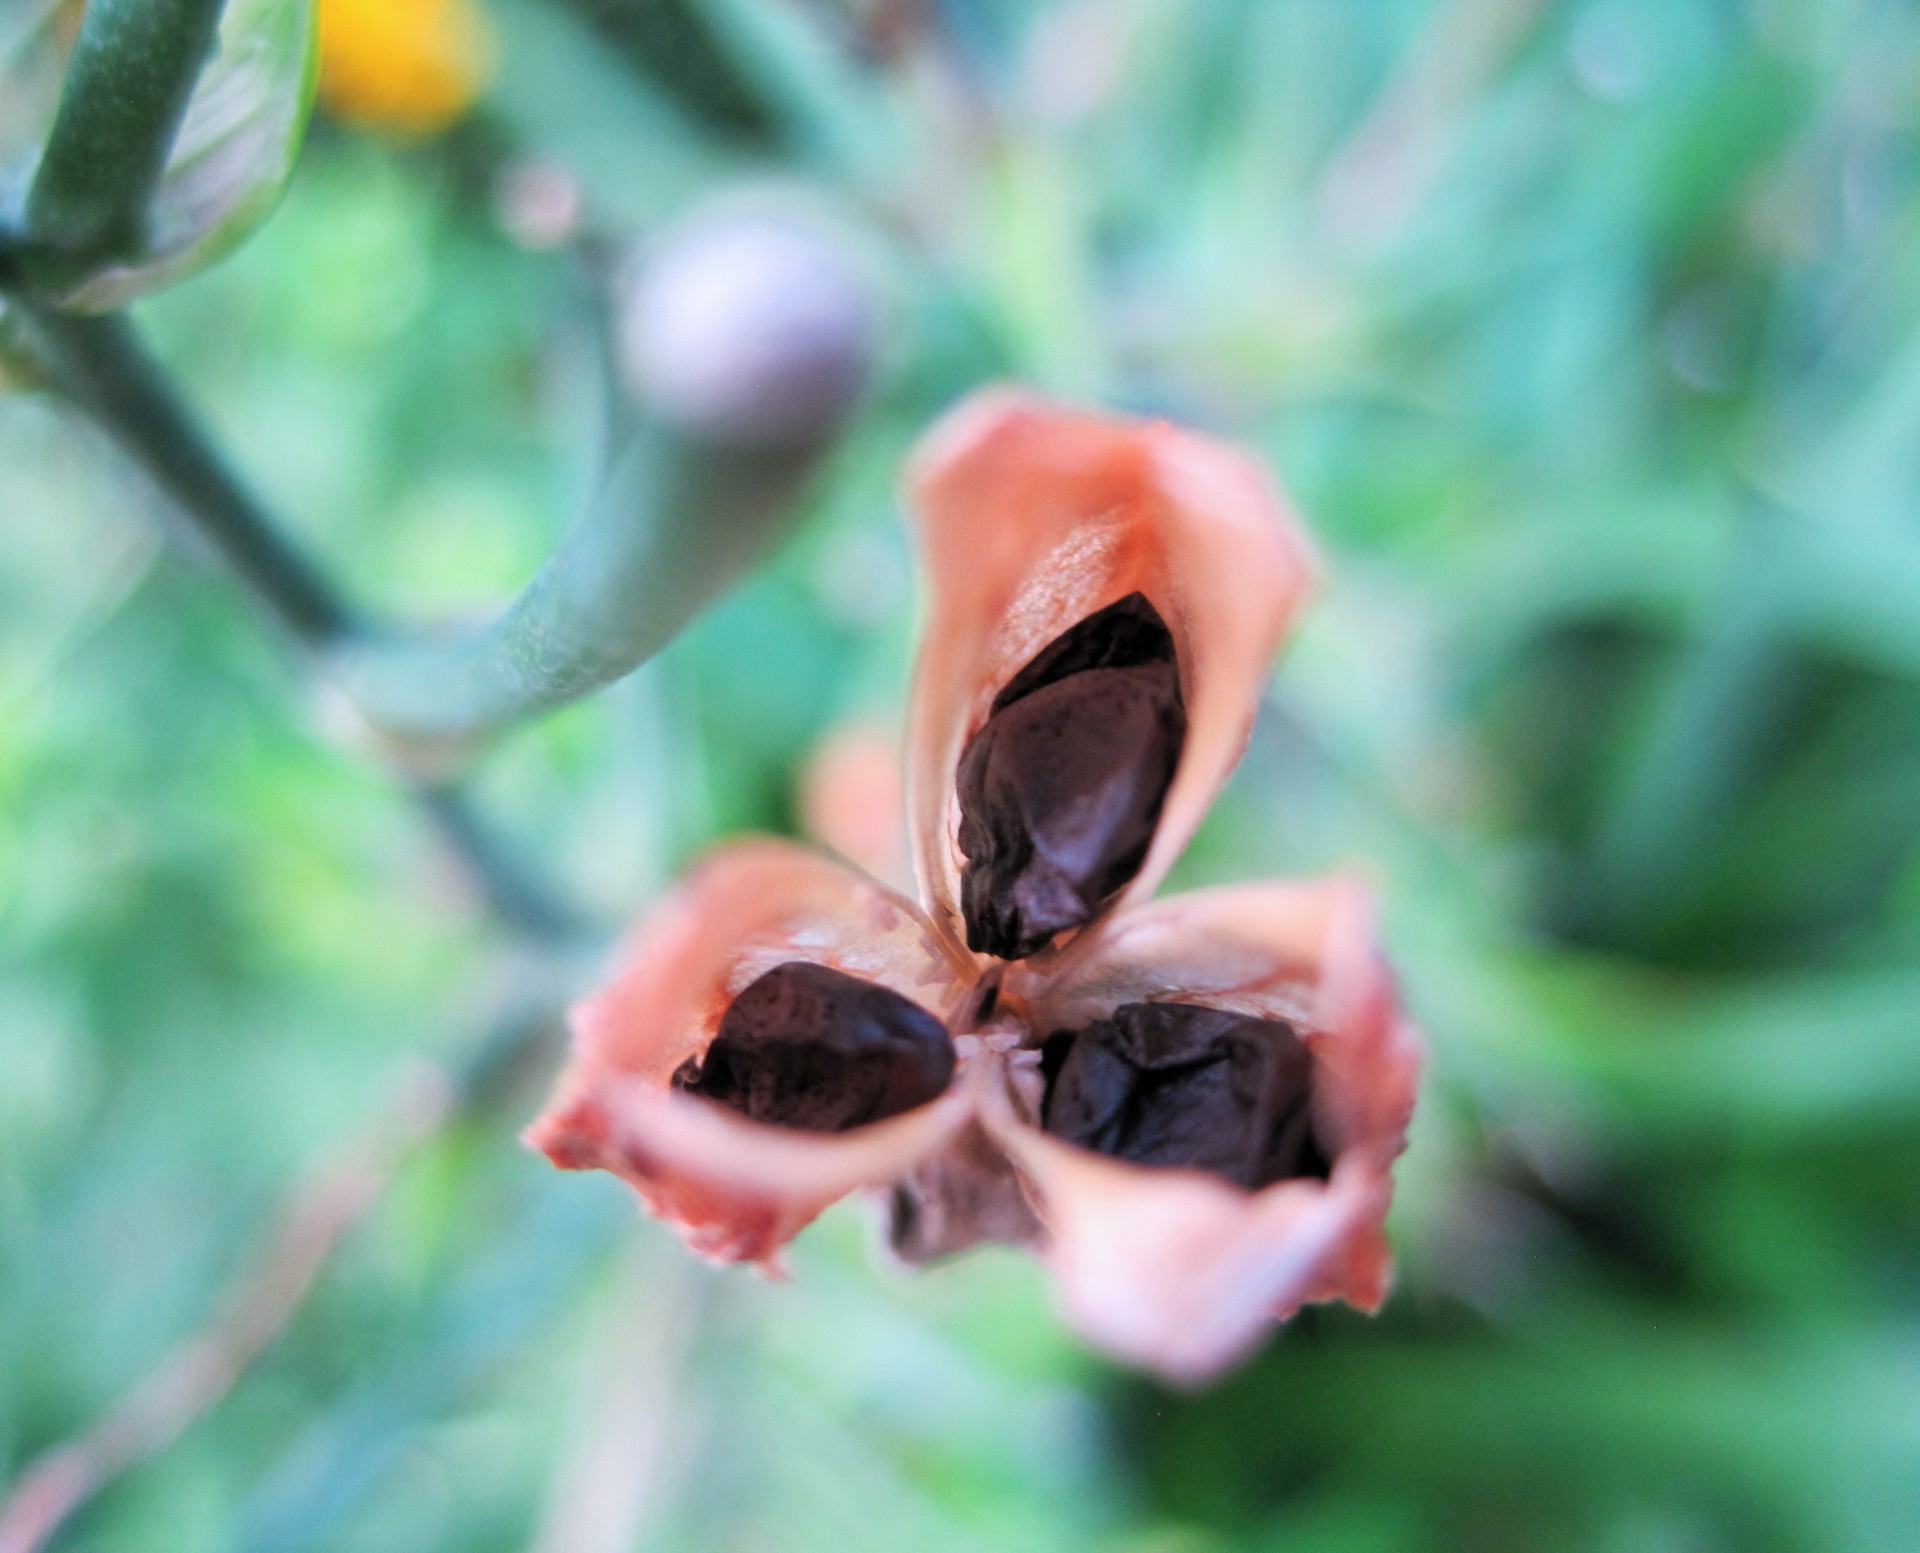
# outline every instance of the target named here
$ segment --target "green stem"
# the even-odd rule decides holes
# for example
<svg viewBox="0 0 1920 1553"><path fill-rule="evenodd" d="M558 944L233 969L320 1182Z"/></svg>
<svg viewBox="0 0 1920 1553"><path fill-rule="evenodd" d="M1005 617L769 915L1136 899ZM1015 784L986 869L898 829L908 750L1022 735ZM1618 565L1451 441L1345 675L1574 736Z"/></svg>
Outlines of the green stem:
<svg viewBox="0 0 1920 1553"><path fill-rule="evenodd" d="M673 638L715 595L747 569L784 525L819 461L820 449L774 452L708 447L656 427L631 438L594 503L539 574L494 623L460 634L346 641L334 655L335 670L368 718L390 735L456 752L507 725L580 698L628 674Z"/></svg>
<svg viewBox="0 0 1920 1553"><path fill-rule="evenodd" d="M19 310L23 334L60 391L94 419L156 482L275 618L304 645L323 649L357 628L356 614L317 568L284 534L214 450L202 426L123 316L62 314L22 305Z"/></svg>
<svg viewBox="0 0 1920 1553"><path fill-rule="evenodd" d="M22 305L17 311L28 343L60 392L90 416L163 490L194 530L209 541L260 604L303 646L324 653L364 628L356 612L314 563L290 540L215 452L202 427L122 315L61 315ZM558 940L582 930L580 916L553 896L475 815L464 795L449 785L413 783L414 790L431 822L465 863L501 922L534 939Z"/></svg>
<svg viewBox="0 0 1920 1553"><path fill-rule="evenodd" d="M556 945L583 940L591 935L592 927L574 907L559 898L508 844L476 813L465 791L450 784L416 783L412 792L448 846L464 860L485 891L489 906L500 920L529 940Z"/></svg>
<svg viewBox="0 0 1920 1553"><path fill-rule="evenodd" d="M764 152L776 149L781 127L756 82L743 69L716 32L704 6L691 0L650 0L638 6L629 0L564 0L565 5L701 126Z"/></svg>
<svg viewBox="0 0 1920 1553"><path fill-rule="evenodd" d="M89 0L67 73L57 116L26 203L29 272L41 287L124 254L136 244L199 75L215 49L224 0Z"/></svg>

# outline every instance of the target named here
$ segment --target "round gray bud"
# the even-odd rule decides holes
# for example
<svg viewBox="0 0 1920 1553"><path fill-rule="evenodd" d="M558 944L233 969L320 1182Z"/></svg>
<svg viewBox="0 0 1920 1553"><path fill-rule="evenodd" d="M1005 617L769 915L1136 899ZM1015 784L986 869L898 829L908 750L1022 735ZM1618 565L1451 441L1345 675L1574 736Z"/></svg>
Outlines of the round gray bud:
<svg viewBox="0 0 1920 1553"><path fill-rule="evenodd" d="M846 243L830 230L787 211L735 209L699 217L666 238L626 289L620 322L620 356L630 387L650 410L685 434L705 442L762 449L797 449L823 442L838 430L864 390L875 349L876 309L866 273Z"/></svg>

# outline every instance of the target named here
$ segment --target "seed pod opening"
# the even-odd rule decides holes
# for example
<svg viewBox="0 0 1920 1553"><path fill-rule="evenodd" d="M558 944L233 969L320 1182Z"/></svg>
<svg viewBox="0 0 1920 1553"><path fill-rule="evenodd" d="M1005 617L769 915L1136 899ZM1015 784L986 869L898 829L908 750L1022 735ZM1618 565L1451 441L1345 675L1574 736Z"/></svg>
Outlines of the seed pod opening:
<svg viewBox="0 0 1920 1553"><path fill-rule="evenodd" d="M961 1005L972 968L947 959L942 938L915 905L839 864L789 843L754 839L722 848L655 907L619 952L607 982L572 1011L573 1051L546 1110L526 1137L564 1169L605 1169L618 1175L701 1256L778 1268L783 1246L826 1207L854 1190L890 1185L949 1143L971 1120L975 1107L942 1014ZM908 1083L858 1072L845 1084L878 1119L766 1105L766 1096L787 1099L789 1086L756 1078L751 1066L731 1066L725 1088L739 1103L720 1103L689 1089L723 1087L714 1047L727 1057L720 1027L756 982L799 961L822 1004L830 993L856 1012L852 1024L878 1023L877 1051L891 1052L905 1032ZM767 1025L742 1030L753 1000L734 1018L734 1038L764 1033ZM766 988L800 1004L790 975ZM920 1011L908 1019L882 992ZM872 1062L885 1075L892 1062Z"/></svg>
<svg viewBox="0 0 1920 1553"><path fill-rule="evenodd" d="M812 1132L838 1132L896 1116L937 1099L951 1082L956 1059L951 1037L936 1016L891 989L810 961L790 961L765 972L734 997L704 1055L689 1058L674 1074L674 1087L713 1100L758 1122Z"/></svg>
<svg viewBox="0 0 1920 1553"><path fill-rule="evenodd" d="M1079 670L1121 666L1095 658L1048 663L1053 647L1098 612L1139 594L1171 638L1181 700L1177 767L1168 786L1139 782L1156 800L1145 856L1123 868L1117 898L1099 902L1100 914L1144 901L1165 876L1244 749L1280 638L1312 582L1312 556L1287 504L1256 466L1228 446L1165 424L1076 411L1004 389L983 391L958 407L927 436L916 459L909 496L925 558L930 593L927 629L915 676L907 755L907 801L915 867L928 913L957 949L983 941L965 906L961 762L1005 697L1030 674L1068 680ZM1034 905L1086 923L1087 901L1070 883ZM990 928L1005 950L1046 942L1043 928L1025 932L1028 904L1022 901L1018 928Z"/></svg>
<svg viewBox="0 0 1920 1553"><path fill-rule="evenodd" d="M1313 1057L1307 1046L1286 1022L1189 1004L1139 1002L1122 1005L1108 1018L1050 1037L1041 1057L1047 1084L1041 1119L1046 1131L1084 1148L1145 1166L1207 1170L1252 1191L1295 1177L1326 1180L1330 1165L1313 1129Z"/></svg>
<svg viewBox="0 0 1920 1553"><path fill-rule="evenodd" d="M1185 742L1187 720L1173 635L1145 595L1135 592L1090 615L1049 643L997 694L987 720L963 750L956 776L960 813L958 844L966 862L960 883L969 947L1007 959L1028 957L1065 930L1083 926L1138 873L1147 854Z"/></svg>

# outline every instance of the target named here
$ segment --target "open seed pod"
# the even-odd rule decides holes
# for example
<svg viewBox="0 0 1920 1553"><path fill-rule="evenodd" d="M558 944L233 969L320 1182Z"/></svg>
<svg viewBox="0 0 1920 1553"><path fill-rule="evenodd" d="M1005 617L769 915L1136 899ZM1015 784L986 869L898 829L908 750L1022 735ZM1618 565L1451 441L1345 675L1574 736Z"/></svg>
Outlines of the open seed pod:
<svg viewBox="0 0 1920 1553"><path fill-rule="evenodd" d="M1403 1148L1422 1062L1419 1040L1398 1009L1391 975L1378 949L1368 893L1352 879L1230 887L1171 898L1115 915L1053 966L1010 971L1004 998L1046 1043L1040 1063L989 1100L984 1124L1030 1183L1067 1315L1092 1340L1123 1358L1186 1384L1206 1380L1242 1356L1273 1322L1309 1302L1341 1298L1370 1311L1384 1298L1389 1262L1382 1228L1391 1196L1390 1166ZM1181 1012L1184 1028L1203 1025L1213 1045L1177 1053L1174 1061L1130 1067L1110 1055L1130 1011ZM1262 1039L1285 1060L1252 1062ZM1103 1152L1059 1136L1098 1137ZM1101 1073L1080 1059L1098 1049Z"/></svg>
<svg viewBox="0 0 1920 1553"><path fill-rule="evenodd" d="M1304 535L1254 464L1220 443L1168 426L1064 409L1007 389L973 397L928 434L910 485L930 583L931 611L916 674L909 741L908 806L917 873L930 915L953 938L1004 958L1022 958L1119 903L1152 894L1243 751L1275 651L1314 574ZM1096 793L1082 780L1025 834L1050 780L1076 759L1116 777ZM1088 814L1114 820L1104 850L1086 835Z"/></svg>
<svg viewBox="0 0 1920 1553"><path fill-rule="evenodd" d="M965 968L947 957L919 909L870 880L797 845L759 840L735 845L708 860L644 922L604 989L575 1008L573 1057L548 1108L528 1131L528 1141L565 1169L606 1169L620 1176L699 1253L717 1260L771 1263L783 1245L826 1206L857 1188L889 1183L961 1129L973 1109L948 1030L966 992ZM795 1044L785 1038L809 1023L819 1038Z"/></svg>
<svg viewBox="0 0 1920 1553"><path fill-rule="evenodd" d="M1371 1310L1385 1294L1390 1167L1404 1145L1421 1056L1376 943L1368 893L1350 880L1239 886L1144 905L1242 752L1279 639L1312 578L1307 547L1285 506L1241 456L1200 436L989 391L956 410L928 439L912 483L933 601L913 694L906 811L923 904L786 843L751 843L724 850L658 911L620 961L611 985L576 1011L576 1052L553 1105L528 1136L562 1166L614 1170L704 1255L765 1263L828 1203L858 1187L889 1186L888 1239L902 1260L926 1263L990 1239L1038 1249L1056 1273L1066 1313L1089 1338L1121 1358L1187 1383L1218 1373L1303 1302L1343 1298ZM893 861L866 821L895 808L884 757L869 749L858 763L822 766L806 812L848 855Z"/></svg>

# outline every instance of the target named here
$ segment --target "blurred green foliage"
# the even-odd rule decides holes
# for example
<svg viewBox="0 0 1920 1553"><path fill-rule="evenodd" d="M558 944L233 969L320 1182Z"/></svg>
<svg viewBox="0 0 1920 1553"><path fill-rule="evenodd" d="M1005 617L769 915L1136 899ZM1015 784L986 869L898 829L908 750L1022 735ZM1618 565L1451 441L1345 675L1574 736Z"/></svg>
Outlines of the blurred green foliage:
<svg viewBox="0 0 1920 1553"><path fill-rule="evenodd" d="M1402 1286L1381 1319L1313 1311L1213 1394L1181 1398L1100 1366L1059 1335L1032 1265L993 1253L911 1280L875 1268L853 1208L808 1233L789 1287L695 1269L600 1179L561 1179L511 1143L538 1083L439 1141L411 1167L290 1332L225 1405L89 1510L70 1541L90 1549L596 1549L610 1525L657 1549L1111 1549L1111 1553L1886 1550L1920 1546L1920 154L1920 12L1883 1L1382 0L942 0L942 69L889 67L848 46L852 5L496 0L503 70L479 116L444 141L397 150L321 124L277 219L223 268L149 305L145 320L251 476L362 593L408 614L481 608L518 586L550 548L584 462L564 268L502 232L496 172L522 155L569 163L608 222L644 227L773 151L932 235L896 267L890 374L783 553L634 680L505 743L479 773L484 797L581 896L621 918L719 834L795 825L795 773L820 733L853 714L897 714L912 643L913 571L892 495L902 456L932 412L995 372L1188 418L1254 443L1284 475L1328 552L1332 583L1282 670L1245 766L1181 869L1183 883L1362 860L1385 882L1396 952L1434 1054L1396 1222ZM396 792L319 736L282 648L188 546L160 548L151 497L86 431L23 398L0 411L0 1475L85 1424L199 1321L301 1169L364 1118L413 1054L470 1039L511 954Z"/></svg>

